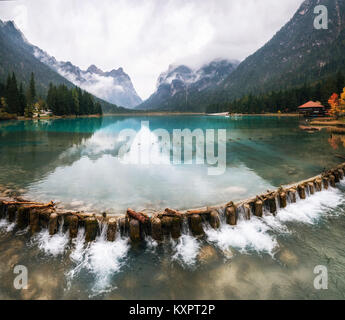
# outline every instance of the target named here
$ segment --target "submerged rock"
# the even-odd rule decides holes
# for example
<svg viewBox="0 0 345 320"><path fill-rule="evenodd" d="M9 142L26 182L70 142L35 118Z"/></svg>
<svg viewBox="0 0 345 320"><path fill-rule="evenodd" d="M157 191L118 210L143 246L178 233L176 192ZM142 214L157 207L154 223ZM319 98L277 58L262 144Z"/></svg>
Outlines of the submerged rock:
<svg viewBox="0 0 345 320"><path fill-rule="evenodd" d="M202 247L199 252L197 258L199 262L200 263L204 264L209 263L216 261L218 257L217 252L212 246L208 245L203 247Z"/></svg>
<svg viewBox="0 0 345 320"><path fill-rule="evenodd" d="M287 249L283 249L280 253L279 256L279 260L285 264L285 265L290 266L296 266L298 263L298 259L296 255L291 251Z"/></svg>

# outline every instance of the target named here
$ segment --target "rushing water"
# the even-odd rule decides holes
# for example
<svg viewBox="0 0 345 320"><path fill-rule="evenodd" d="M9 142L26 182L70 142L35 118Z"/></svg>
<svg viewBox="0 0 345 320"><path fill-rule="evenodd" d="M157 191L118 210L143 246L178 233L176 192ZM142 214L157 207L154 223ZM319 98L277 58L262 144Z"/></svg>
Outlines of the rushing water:
<svg viewBox="0 0 345 320"><path fill-rule="evenodd" d="M325 132L309 133L298 130L299 120L295 118L248 117L239 119L202 117L176 117L142 118L113 117L33 122L5 122L0 125L0 183L14 189L22 188L24 195L43 200L58 200L67 206L71 201L76 206L99 210L110 208L120 211L129 206L136 208L160 208L166 206L181 208L219 203L248 197L274 187L316 175L324 168L333 166L342 161L336 155L344 154L343 143L339 137L331 137ZM206 234L203 239L195 239L186 231L178 241L171 240L159 245L149 237L144 243L132 245L128 239L119 237L112 243L105 241L105 228L94 243L85 244L83 230L79 230L78 237L71 242L63 231L51 237L44 230L31 239L26 231L19 232L6 220L0 220L0 298L5 299L187 299L307 299L345 299L345 244L343 240L345 227L345 179L334 189L324 190L279 211L276 217L267 214L261 219L254 217L249 221L241 221L234 227L222 223L220 230L214 230L205 226ZM129 165L119 160L115 152L117 135L123 128L133 128L140 134L150 133L140 129L142 119L150 122L150 129L165 128L169 130L189 128L208 129L212 128L227 129L227 170L221 176L207 176L207 165L161 165L156 170L150 165ZM29 289L17 291L13 285L15 265L25 265L29 272ZM313 285L314 267L322 264L328 268L328 290L316 290Z"/></svg>

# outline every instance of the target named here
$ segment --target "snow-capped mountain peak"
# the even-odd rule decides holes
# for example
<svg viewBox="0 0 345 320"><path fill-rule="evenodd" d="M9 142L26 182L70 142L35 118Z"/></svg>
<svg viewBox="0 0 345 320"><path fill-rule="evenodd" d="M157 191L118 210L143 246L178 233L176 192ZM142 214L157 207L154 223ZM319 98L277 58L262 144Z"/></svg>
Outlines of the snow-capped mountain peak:
<svg viewBox="0 0 345 320"><path fill-rule="evenodd" d="M100 98L117 105L129 108L133 108L142 102L142 101L136 92L130 78L123 70L123 68L114 69L108 72L105 72L92 63L85 71L81 69L70 62L58 61L44 51L37 47L34 46L33 53L37 59L44 63L64 77L76 85Z"/></svg>

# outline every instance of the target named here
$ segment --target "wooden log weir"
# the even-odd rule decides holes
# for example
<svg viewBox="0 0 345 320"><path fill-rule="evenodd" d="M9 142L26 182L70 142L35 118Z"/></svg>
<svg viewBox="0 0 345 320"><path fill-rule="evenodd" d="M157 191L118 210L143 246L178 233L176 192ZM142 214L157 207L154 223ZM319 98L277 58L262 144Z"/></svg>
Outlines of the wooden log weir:
<svg viewBox="0 0 345 320"><path fill-rule="evenodd" d="M249 199L237 202L229 202L223 205L178 211L167 207L164 211L154 212L151 217L144 213L128 208L125 216L107 216L104 212L101 216L90 213L65 211L58 208L55 202L42 203L7 197L0 199L0 219L6 218L11 223L16 223L16 229L29 228L31 234L35 234L42 229L48 229L50 236L56 234L61 226L65 226L65 230L68 230L71 239L75 238L80 227L85 228L85 242L94 241L100 232L100 224L107 223L106 237L108 241L115 241L117 232L123 236L129 236L134 243L142 240L149 235L156 241L161 242L166 237L177 239L182 235L182 225L186 222L192 234L197 237L203 236L205 223L216 229L220 228L222 216L229 225L236 226L240 212L245 220L251 219L251 215L261 218L270 213L274 215L279 214L277 202L280 208L285 208L289 202L296 203L298 196L302 200L307 198L307 189L312 194L334 187L344 178L345 163L338 166L319 175L293 184L281 187L274 191L269 191L265 194Z"/></svg>

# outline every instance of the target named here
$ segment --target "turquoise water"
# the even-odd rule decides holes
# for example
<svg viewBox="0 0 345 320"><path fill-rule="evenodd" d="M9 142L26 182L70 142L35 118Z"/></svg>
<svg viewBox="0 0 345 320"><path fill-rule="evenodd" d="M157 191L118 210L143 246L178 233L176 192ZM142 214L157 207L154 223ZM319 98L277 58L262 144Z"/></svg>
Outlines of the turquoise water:
<svg viewBox="0 0 345 320"><path fill-rule="evenodd" d="M298 129L301 122L298 118L256 117L230 118L194 116L176 117L115 117L71 119L67 120L0 122L0 183L4 188L21 189L24 196L41 200L61 201L61 206L101 210L107 209L122 213L126 207L159 209L168 206L180 208L219 203L248 197L274 187L316 175L325 168L335 166L344 160L338 158L344 154L344 139L340 136L331 136L325 131L310 133ZM194 239L186 229L178 241L171 240L159 245L150 238L135 246L126 238L117 237L115 242L105 242L105 229L91 245L84 242L84 230L80 229L77 239L70 241L67 233L62 232L50 237L45 229L31 238L27 230L19 231L6 220L0 220L0 299L345 299L345 245L344 241L345 219L345 179L334 188L320 192L279 211L275 218L266 211L262 219L254 217L249 221L239 220L238 225L233 227L223 223L218 231L204 226L206 233L202 239ZM173 129L226 129L226 169L224 174L216 176L207 175L209 164L166 164L162 165L130 164L118 158L119 131L130 128L136 129L138 137L151 138L153 129L164 128L171 133ZM13 287L15 265L22 265L28 268L28 290L18 290ZM328 269L328 290L319 290L314 287L314 268L321 265ZM141 121L149 121L150 129L141 129ZM125 158L136 154L135 143L132 150L125 154ZM162 157L155 147L154 157Z"/></svg>
<svg viewBox="0 0 345 320"><path fill-rule="evenodd" d="M153 210L171 207L178 209L185 209L209 205L214 205L249 197L281 185L307 178L319 173L326 167L330 167L340 162L336 155L344 149L341 143L336 151L329 142L327 132L309 133L299 130L299 118L283 117L245 117L234 119L222 117L192 116L172 116L168 117L110 117L8 122L0 123L0 183L12 189L22 189L26 197L42 201L56 201L66 208L121 213L128 207ZM138 133L124 159L130 159L140 145L137 140L147 141L155 137L154 130L164 128L171 136L174 129L200 129L205 133L207 129L226 129L226 167L220 175L208 175L208 169L213 166L208 163L205 153L202 159L205 163L197 164L194 157L193 164L178 164L172 162L172 152L168 163L157 164L131 163L119 157L118 152L124 142L120 139L119 134L123 129L133 129ZM153 140L154 156L160 160L163 156L158 141ZM149 128L141 127L143 121L148 122ZM195 151L195 143L188 146Z"/></svg>

